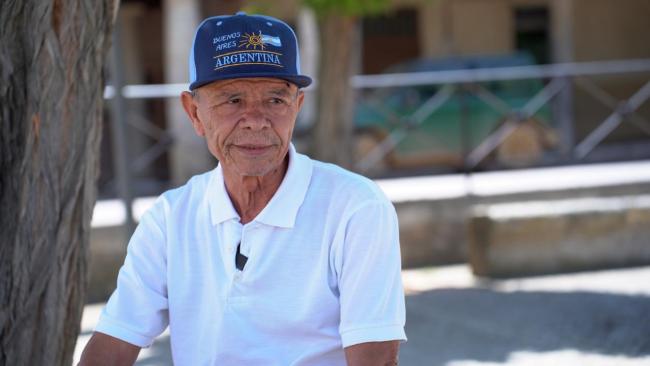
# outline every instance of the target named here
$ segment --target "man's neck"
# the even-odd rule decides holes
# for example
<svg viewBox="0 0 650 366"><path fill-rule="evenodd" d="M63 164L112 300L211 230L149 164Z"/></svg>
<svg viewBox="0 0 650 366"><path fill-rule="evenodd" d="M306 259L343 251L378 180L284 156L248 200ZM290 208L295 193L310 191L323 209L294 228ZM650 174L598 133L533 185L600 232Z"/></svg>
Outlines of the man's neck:
<svg viewBox="0 0 650 366"><path fill-rule="evenodd" d="M253 220L266 206L278 189L288 169L288 156L282 165L277 169L270 172L263 176L242 176L229 173L224 170L224 179L227 192L235 209L239 215L241 223L245 224Z"/></svg>

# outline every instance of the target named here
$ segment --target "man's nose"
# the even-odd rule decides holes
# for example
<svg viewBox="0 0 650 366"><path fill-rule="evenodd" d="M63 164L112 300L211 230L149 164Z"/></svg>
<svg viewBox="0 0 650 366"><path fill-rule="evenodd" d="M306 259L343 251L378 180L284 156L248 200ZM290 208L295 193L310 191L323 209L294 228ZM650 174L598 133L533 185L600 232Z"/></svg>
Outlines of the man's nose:
<svg viewBox="0 0 650 366"><path fill-rule="evenodd" d="M255 101L246 104L244 111L242 115L242 119L240 122L244 128L255 129L261 129L266 128L270 126L270 122L269 117L264 108L263 103L259 101Z"/></svg>

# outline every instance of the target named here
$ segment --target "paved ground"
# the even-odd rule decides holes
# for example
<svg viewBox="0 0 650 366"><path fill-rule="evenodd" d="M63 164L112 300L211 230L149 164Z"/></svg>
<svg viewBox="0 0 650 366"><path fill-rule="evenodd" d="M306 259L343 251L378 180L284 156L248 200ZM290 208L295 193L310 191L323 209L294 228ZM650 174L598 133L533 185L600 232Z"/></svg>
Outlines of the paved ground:
<svg viewBox="0 0 650 366"><path fill-rule="evenodd" d="M403 275L407 296L407 322L406 329L409 341L401 346L400 364L410 366L484 366L501 365L518 366L567 365L596 366L613 365L617 366L650 365L650 267L537 277L512 280L487 281L474 279L465 265L403 271ZM168 334L163 334L152 347L141 352L137 365L171 365ZM86 306L75 358L78 359L82 347L88 340L102 305Z"/></svg>

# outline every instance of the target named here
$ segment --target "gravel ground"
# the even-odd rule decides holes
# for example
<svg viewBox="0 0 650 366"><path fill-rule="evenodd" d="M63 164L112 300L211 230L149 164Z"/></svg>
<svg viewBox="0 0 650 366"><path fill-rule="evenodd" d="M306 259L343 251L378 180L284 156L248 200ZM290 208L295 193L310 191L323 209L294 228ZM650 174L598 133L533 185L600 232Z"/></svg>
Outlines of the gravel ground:
<svg viewBox="0 0 650 366"><path fill-rule="evenodd" d="M521 366L572 365L589 366L614 365L618 366L650 365L650 267L611 270L494 281L475 279L464 265L402 271L406 293L407 320L406 331L409 339L400 349L400 364L410 366L438 365L443 366L489 366L498 365ZM169 335L165 332L152 347L141 352L137 365L171 365L169 346ZM89 338L102 306L98 304L85 307L81 334L78 341L75 360L79 357L81 350Z"/></svg>

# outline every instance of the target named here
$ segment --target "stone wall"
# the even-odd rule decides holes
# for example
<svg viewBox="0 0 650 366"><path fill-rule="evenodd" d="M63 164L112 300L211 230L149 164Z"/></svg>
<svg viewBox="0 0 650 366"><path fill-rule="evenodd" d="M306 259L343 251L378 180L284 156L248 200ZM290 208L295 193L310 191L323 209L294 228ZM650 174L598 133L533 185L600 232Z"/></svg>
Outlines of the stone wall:
<svg viewBox="0 0 650 366"><path fill-rule="evenodd" d="M516 202L476 206L469 228L469 258L474 274L479 276L498 277L519 276L646 264L650 263L650 195L635 196L599 197L574 199Z"/></svg>
<svg viewBox="0 0 650 366"><path fill-rule="evenodd" d="M400 224L400 234L403 268L466 262L469 260L470 242L482 237L486 208L505 204L539 202L549 205L566 200L595 199L604 199L625 196L635 197L650 192L650 183L558 190L484 196L472 196L449 199L437 199L395 202ZM611 240L605 235L609 229L607 222L585 219L588 223L573 227L574 232L562 232L561 235L602 235L603 241ZM528 220L525 224L531 228L528 232L520 233L517 227L510 228L513 238L517 235L528 235L532 241L536 234L534 230L549 231L554 223L553 218L549 218L545 221ZM584 266L593 268L605 265L605 263L590 262L588 257ZM635 264L629 261L616 261L612 259L611 266ZM556 271L576 270L581 268L566 265ZM555 218L559 220L574 220L568 212L561 214L569 216ZM636 211L630 211L633 220L643 214ZM598 249L594 247L580 249L586 251L589 257L589 251ZM552 272L557 269L550 267L543 272ZM630 232L624 235L640 235L635 232ZM504 230L511 225L504 223ZM615 249L606 246L605 251ZM512 225L522 225L513 221Z"/></svg>

